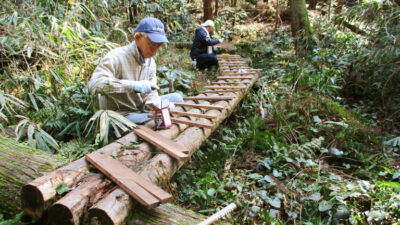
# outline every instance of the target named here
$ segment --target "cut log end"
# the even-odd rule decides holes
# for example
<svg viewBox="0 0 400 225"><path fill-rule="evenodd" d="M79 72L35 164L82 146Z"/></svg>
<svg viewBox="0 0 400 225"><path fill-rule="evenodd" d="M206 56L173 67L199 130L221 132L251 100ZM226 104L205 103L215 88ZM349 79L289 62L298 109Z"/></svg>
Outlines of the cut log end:
<svg viewBox="0 0 400 225"><path fill-rule="evenodd" d="M21 193L21 201L22 207L25 211L27 215L28 215L32 218L37 219L41 218L45 210L45 205L43 199L42 192L38 190L35 186L31 185L27 185L23 186Z"/></svg>
<svg viewBox="0 0 400 225"><path fill-rule="evenodd" d="M92 208L94 209L89 210L87 220L85 224L94 225L113 225L115 224L105 211L97 208Z"/></svg>
<svg viewBox="0 0 400 225"><path fill-rule="evenodd" d="M72 214L68 207L63 206L65 205L59 204L54 204L49 210L49 217L52 222L53 225L72 225L80 223L78 222L76 218L75 220Z"/></svg>

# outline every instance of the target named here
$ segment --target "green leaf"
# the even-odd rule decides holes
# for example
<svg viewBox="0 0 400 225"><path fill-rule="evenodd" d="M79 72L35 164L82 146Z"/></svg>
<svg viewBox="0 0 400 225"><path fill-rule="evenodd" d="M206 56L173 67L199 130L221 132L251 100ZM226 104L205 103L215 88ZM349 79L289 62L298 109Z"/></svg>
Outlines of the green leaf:
<svg viewBox="0 0 400 225"><path fill-rule="evenodd" d="M279 198L275 197L274 199L268 199L268 203L272 206L276 208L280 208L281 206L281 202Z"/></svg>
<svg viewBox="0 0 400 225"><path fill-rule="evenodd" d="M61 184L57 185L56 190L57 194L61 195L70 191L71 189L66 185L68 184L63 183L59 183Z"/></svg>
<svg viewBox="0 0 400 225"><path fill-rule="evenodd" d="M328 202L329 201L324 200L320 202L318 207L319 211L323 212L331 209L333 205Z"/></svg>
<svg viewBox="0 0 400 225"><path fill-rule="evenodd" d="M209 196L213 196L216 192L217 191L213 188L209 188L211 189L208 189L207 194Z"/></svg>

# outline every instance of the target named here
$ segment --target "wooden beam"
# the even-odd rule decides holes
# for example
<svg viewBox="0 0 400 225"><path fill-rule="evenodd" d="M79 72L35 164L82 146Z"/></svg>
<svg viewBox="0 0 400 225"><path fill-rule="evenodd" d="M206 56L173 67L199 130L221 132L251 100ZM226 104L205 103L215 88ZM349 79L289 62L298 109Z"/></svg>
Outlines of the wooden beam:
<svg viewBox="0 0 400 225"><path fill-rule="evenodd" d="M237 65L248 65L248 63L243 61L233 61L229 62L220 62L218 63L222 66Z"/></svg>
<svg viewBox="0 0 400 225"><path fill-rule="evenodd" d="M173 123L177 123L186 124L186 125L199 127L212 129L215 126L207 124L183 119L175 118L172 117L171 120ZM153 115L151 114L147 116L150 118L153 118Z"/></svg>
<svg viewBox="0 0 400 225"><path fill-rule="evenodd" d="M251 75L259 73L257 72L228 72L224 73L223 71L222 75L227 76L234 75L238 75L242 76L245 75Z"/></svg>
<svg viewBox="0 0 400 225"><path fill-rule="evenodd" d="M187 154L190 152L189 151L175 142L163 136L147 127L143 126L138 126L134 131L134 133L163 151L176 159L181 160L185 160L189 158Z"/></svg>
<svg viewBox="0 0 400 225"><path fill-rule="evenodd" d="M184 100L197 100L214 101L223 101L223 100L225 101L233 99L233 97L229 96L187 96L189 97L184 97Z"/></svg>
<svg viewBox="0 0 400 225"><path fill-rule="evenodd" d="M224 82L211 82L210 84L214 85L229 84L248 84L251 82L247 81L237 81L239 82L231 81L226 81Z"/></svg>
<svg viewBox="0 0 400 225"><path fill-rule="evenodd" d="M239 92L242 90L238 89L228 89L224 90L212 90L200 91L197 93L201 94L214 93L232 93Z"/></svg>
<svg viewBox="0 0 400 225"><path fill-rule="evenodd" d="M235 90L240 89L238 90L242 89L246 89L248 87L244 86L204 86L205 89L233 89Z"/></svg>
<svg viewBox="0 0 400 225"><path fill-rule="evenodd" d="M173 123L177 123L186 124L190 126L193 126L205 128L211 129L215 126L207 124L193 121L187 120L176 118L171 118L171 120Z"/></svg>
<svg viewBox="0 0 400 225"><path fill-rule="evenodd" d="M217 80L232 79L251 79L255 77L253 76L220 76L216 78Z"/></svg>
<svg viewBox="0 0 400 225"><path fill-rule="evenodd" d="M218 110L222 110L225 108L221 106L207 105L198 104L184 103L174 103L176 107L177 106L188 107L196 108L211 109Z"/></svg>
<svg viewBox="0 0 400 225"><path fill-rule="evenodd" d="M85 157L88 161L125 191L131 196L147 208L152 208L160 204L160 201L166 202L172 198L172 196L156 186L149 181L146 180L135 173L130 169L122 164L117 160L105 154L100 154L96 152L89 154Z"/></svg>
<svg viewBox="0 0 400 225"><path fill-rule="evenodd" d="M182 116L194 117L210 119L216 119L217 117L218 116L212 115L203 114L195 113L186 112L176 111L170 111L171 114Z"/></svg>

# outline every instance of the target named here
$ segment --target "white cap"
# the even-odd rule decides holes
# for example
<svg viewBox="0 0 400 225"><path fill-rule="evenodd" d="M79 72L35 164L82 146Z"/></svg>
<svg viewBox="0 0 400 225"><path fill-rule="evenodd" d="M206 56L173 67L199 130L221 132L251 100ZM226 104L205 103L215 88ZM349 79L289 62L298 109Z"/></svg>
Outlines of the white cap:
<svg viewBox="0 0 400 225"><path fill-rule="evenodd" d="M204 22L201 26L204 27L208 27L206 26L213 27L214 27L214 22L212 20L208 20Z"/></svg>

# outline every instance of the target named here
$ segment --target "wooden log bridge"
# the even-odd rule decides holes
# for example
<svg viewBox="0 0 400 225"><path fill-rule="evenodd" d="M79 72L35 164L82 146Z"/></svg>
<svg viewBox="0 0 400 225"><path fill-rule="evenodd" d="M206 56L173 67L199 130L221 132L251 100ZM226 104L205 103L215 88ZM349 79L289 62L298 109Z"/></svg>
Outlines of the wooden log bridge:
<svg viewBox="0 0 400 225"><path fill-rule="evenodd" d="M140 204L149 208L156 207L155 210L166 205L162 204L172 197L158 186L165 187L173 175L190 157L211 134L225 118L229 116L257 80L259 76L258 71L242 66L246 61L238 55L229 55L225 54L217 56L219 63L226 65L220 68L222 74L232 74L228 76L220 76L208 88L212 89L210 93L202 93L196 96L187 96L184 103L177 103L175 111L171 113L171 118L174 124L171 128L155 131L149 129L154 127L154 121L151 121L114 142L86 156L37 179L24 186L21 194L22 206L26 213L33 218L38 219L47 214L51 224L122 224L133 211L141 209ZM73 190L64 196L57 195L56 187L61 184L66 185ZM134 144L138 139L138 134L146 140L138 145ZM223 92L219 94L218 90L232 90L230 93ZM236 65L241 65L239 69Z"/></svg>

